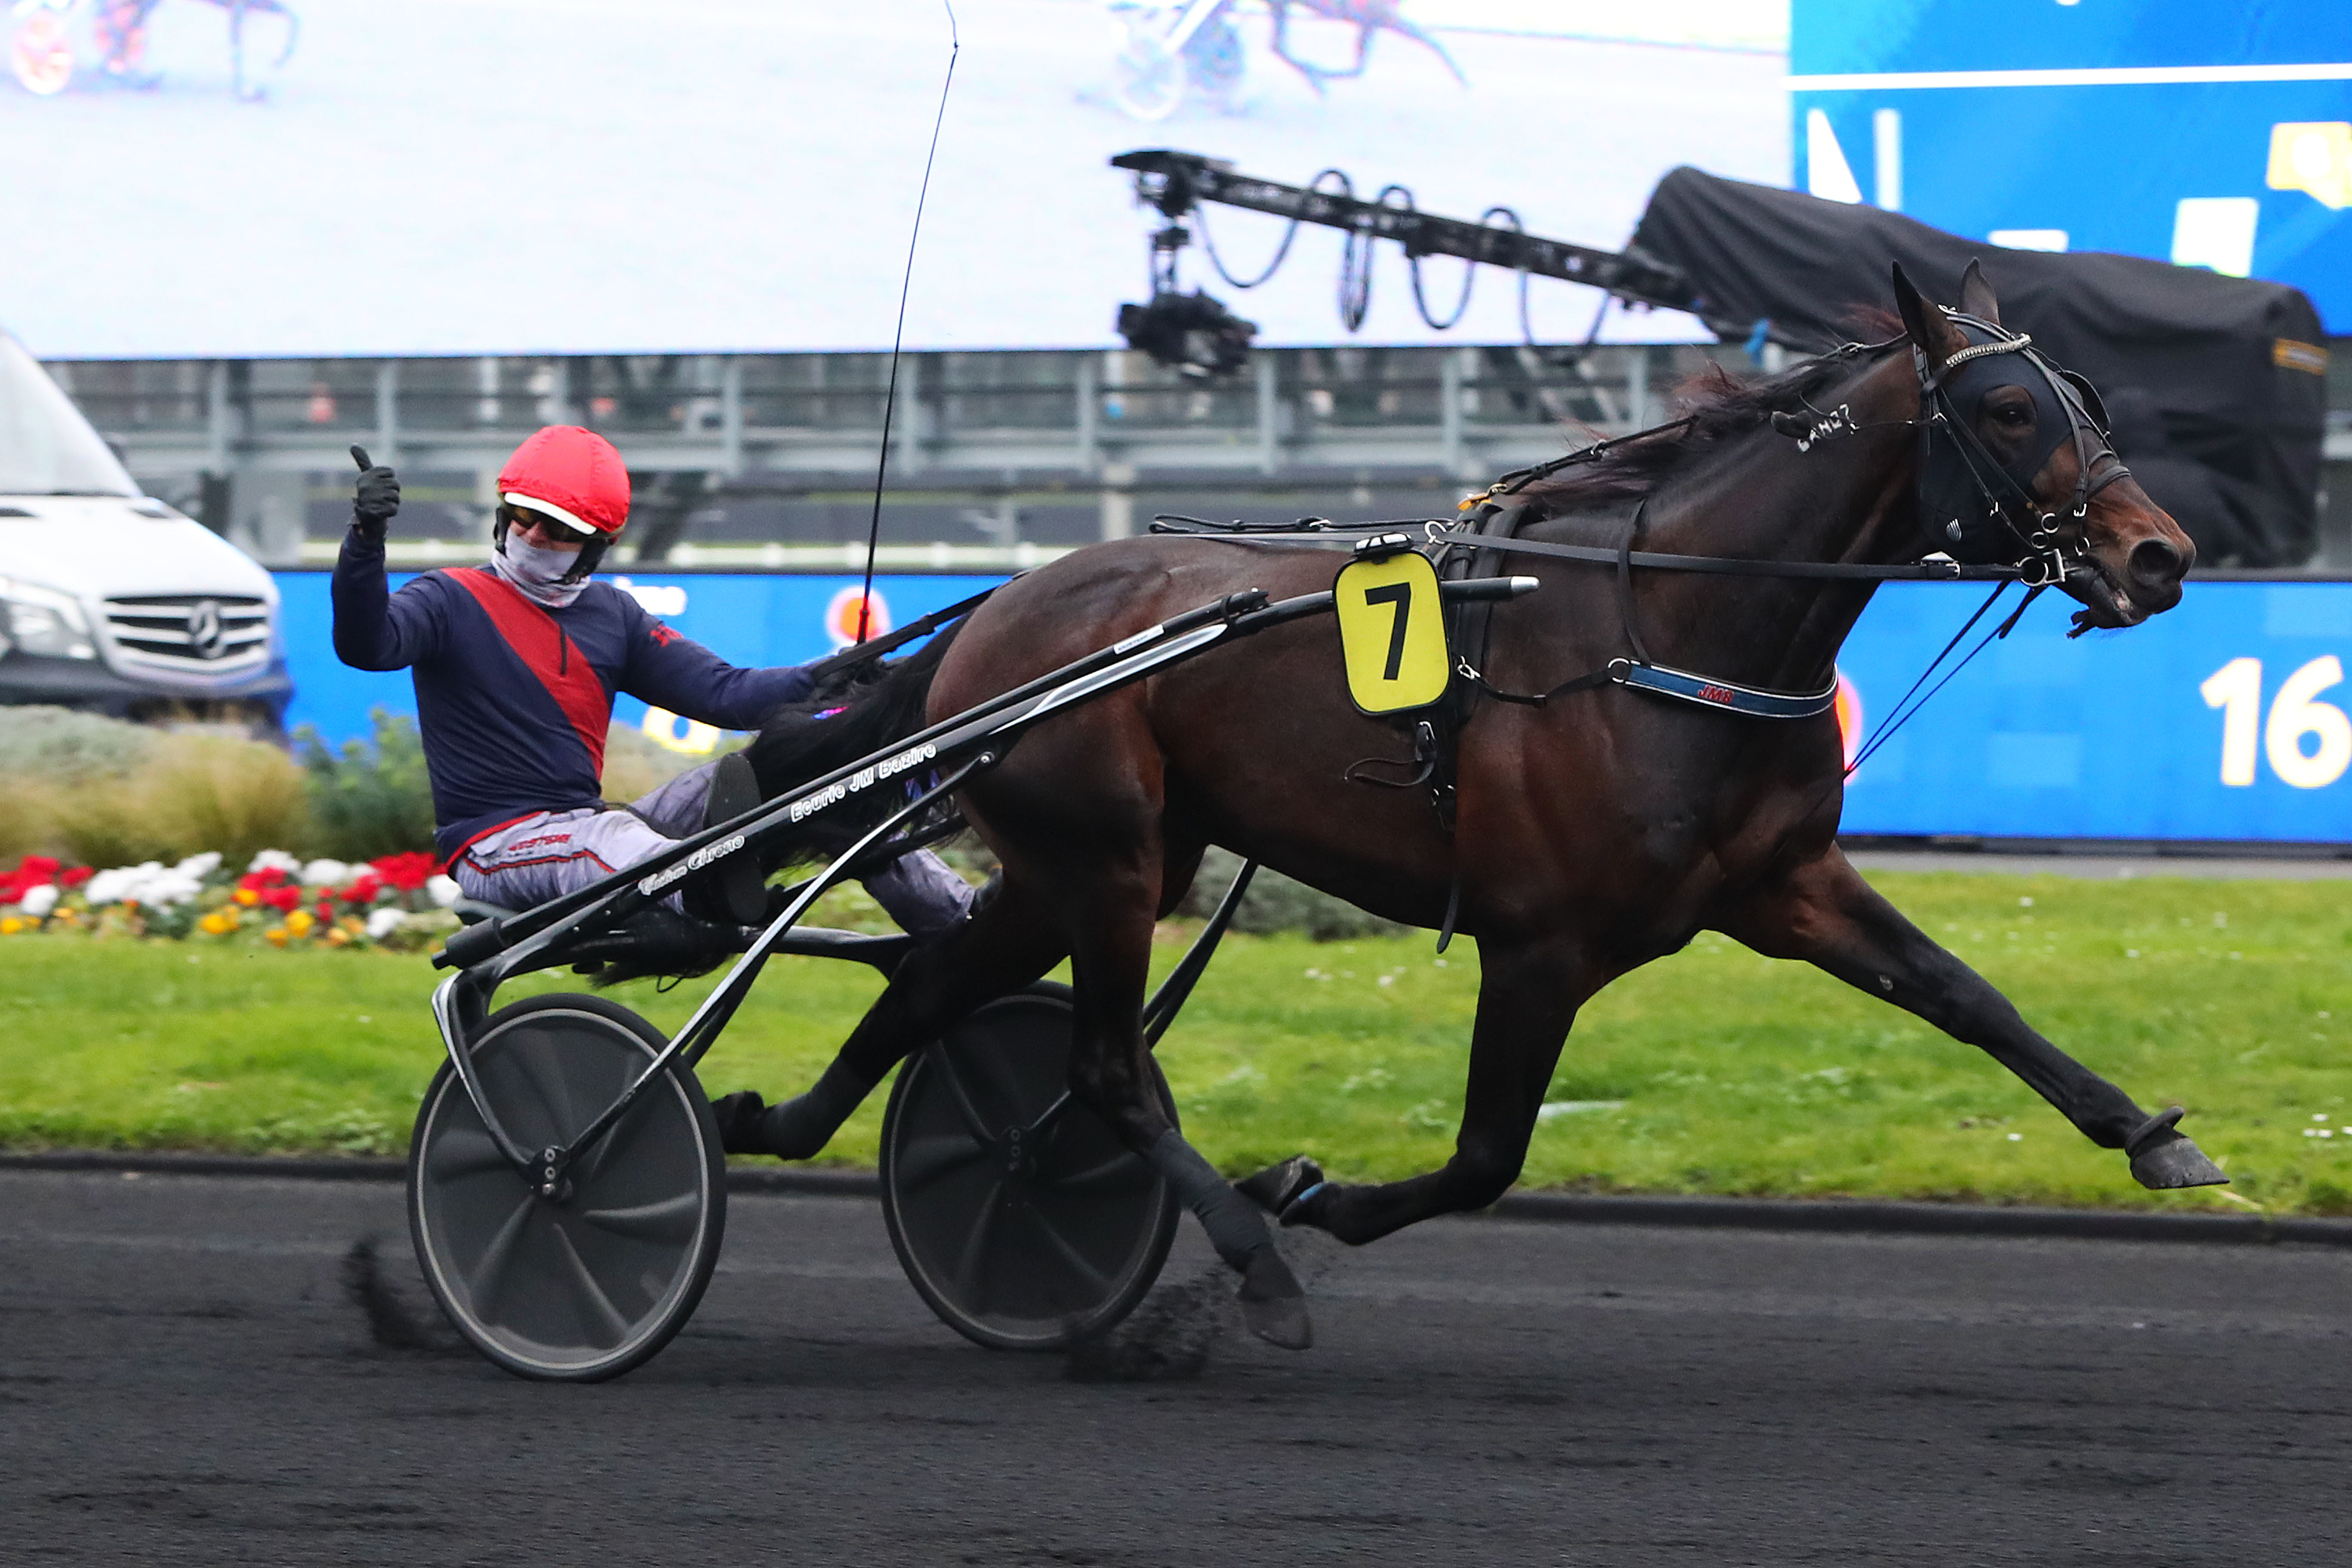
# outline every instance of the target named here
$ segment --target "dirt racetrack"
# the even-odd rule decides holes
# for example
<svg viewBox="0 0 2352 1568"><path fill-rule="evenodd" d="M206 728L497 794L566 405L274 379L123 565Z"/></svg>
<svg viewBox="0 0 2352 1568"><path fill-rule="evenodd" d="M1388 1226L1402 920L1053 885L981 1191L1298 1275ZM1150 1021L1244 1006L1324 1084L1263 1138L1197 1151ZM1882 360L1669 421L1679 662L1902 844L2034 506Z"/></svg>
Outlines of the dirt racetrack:
<svg viewBox="0 0 2352 1568"><path fill-rule="evenodd" d="M721 1269L697 1320L662 1358L621 1382L586 1389L522 1384L445 1342L409 1259L397 1189L375 1184L4 1172L0 1173L0 1552L7 1563L2305 1563L2345 1560L2352 1439L2352 1253L2336 1248L1765 1233L1464 1220L1429 1225L1359 1252L1303 1243L1321 1342L1297 1357L1239 1340L1217 1309L1163 1304L1156 1345L1088 1363L982 1352L935 1323L900 1277L870 1201L738 1194ZM1164 1279L1179 1298L1202 1279L1204 1253L1189 1231ZM381 1236L373 1286L352 1247Z"/></svg>

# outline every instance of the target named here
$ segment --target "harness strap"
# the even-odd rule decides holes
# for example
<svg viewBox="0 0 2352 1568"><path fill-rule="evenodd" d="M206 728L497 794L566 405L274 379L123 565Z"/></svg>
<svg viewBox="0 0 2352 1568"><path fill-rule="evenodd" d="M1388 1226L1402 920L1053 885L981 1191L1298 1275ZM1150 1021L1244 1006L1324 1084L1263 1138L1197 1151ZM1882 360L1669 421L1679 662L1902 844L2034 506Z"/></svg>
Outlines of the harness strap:
<svg viewBox="0 0 2352 1568"><path fill-rule="evenodd" d="M1633 567L1726 575L1856 581L2013 581L2022 574L2015 566L1967 564L1944 559L1890 564L1810 562L1692 555L1532 541L1482 532L1423 519L1425 542L1433 546L1459 546L1612 565L1622 560ZM1352 540L1337 532L1286 530L1242 532L1221 530L1185 536L1240 542L1292 542L1339 546L1352 545Z"/></svg>
<svg viewBox="0 0 2352 1568"><path fill-rule="evenodd" d="M1835 706L1837 688L1835 678L1818 692L1788 692L1747 686L1643 660L1620 659L1601 668L1572 679L1539 694L1512 692L1496 686L1465 659L1456 665L1456 675L1486 695L1506 703L1541 708L1559 697L1611 684L1685 701L1718 711L1766 720L1800 720L1814 717Z"/></svg>
<svg viewBox="0 0 2352 1568"><path fill-rule="evenodd" d="M1615 584L1622 626L1640 663L1646 665L1653 661L1641 633L1632 579L1632 544L1643 531L1648 498L1644 497L1637 505L1616 552Z"/></svg>

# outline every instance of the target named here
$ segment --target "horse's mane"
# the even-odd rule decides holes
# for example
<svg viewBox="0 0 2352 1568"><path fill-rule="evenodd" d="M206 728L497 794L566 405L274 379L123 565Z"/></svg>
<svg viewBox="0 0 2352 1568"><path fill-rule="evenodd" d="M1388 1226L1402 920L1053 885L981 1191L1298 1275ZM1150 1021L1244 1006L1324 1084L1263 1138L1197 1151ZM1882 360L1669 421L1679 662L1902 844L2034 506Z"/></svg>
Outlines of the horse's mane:
<svg viewBox="0 0 2352 1568"><path fill-rule="evenodd" d="M1742 381L1715 362L1684 382L1671 396L1680 412L1675 421L1636 437L1601 443L1595 458L1525 485L1514 494L1529 501L1540 516L1560 516L1650 494L1661 481L1729 441L1768 425L1773 414L1801 410L1813 394L1851 373L1856 363L1872 363L1896 344L1889 342L1862 361L1829 355L1808 360L1779 375L1758 381ZM1854 329L1874 338L1901 340L1903 322L1891 312L1869 308L1851 314Z"/></svg>

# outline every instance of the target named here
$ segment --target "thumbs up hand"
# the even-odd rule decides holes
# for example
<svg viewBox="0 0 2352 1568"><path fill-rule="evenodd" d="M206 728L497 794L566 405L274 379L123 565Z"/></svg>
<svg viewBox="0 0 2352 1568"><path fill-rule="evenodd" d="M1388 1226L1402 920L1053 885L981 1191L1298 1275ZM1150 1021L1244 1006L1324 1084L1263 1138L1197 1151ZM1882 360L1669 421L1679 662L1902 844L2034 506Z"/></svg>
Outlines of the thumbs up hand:
<svg viewBox="0 0 2352 1568"><path fill-rule="evenodd" d="M400 484L391 467L373 464L365 449L355 445L349 449L361 472L355 485L352 526L370 540L383 541L388 522L400 510Z"/></svg>

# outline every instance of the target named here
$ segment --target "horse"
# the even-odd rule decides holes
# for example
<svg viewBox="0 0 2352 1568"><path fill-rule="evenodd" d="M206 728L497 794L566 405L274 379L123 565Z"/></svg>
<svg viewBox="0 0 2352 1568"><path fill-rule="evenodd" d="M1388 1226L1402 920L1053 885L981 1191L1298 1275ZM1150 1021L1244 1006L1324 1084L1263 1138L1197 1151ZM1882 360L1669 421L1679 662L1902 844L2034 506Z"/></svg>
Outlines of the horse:
<svg viewBox="0 0 2352 1568"><path fill-rule="evenodd" d="M1273 1343L1303 1348L1313 1333L1303 1292L1274 1245L1274 1221L1362 1244L1426 1217L1489 1205L1517 1179L1548 1086L1580 1006L1611 981L1714 930L1774 958L1805 961L1991 1055L2152 1189L2226 1181L2192 1142L2037 1033L1994 987L1916 927L1858 875L1837 844L1845 753L1833 712L1771 721L1586 677L1639 658L1769 693L1833 690L1835 656L1875 586L1865 575L1772 575L1778 563L1901 563L1932 551L2028 568L2079 602L2076 630L2133 626L2177 604L2195 546L2131 479L2103 437L2095 393L2000 327L1994 291L1971 263L1953 315L1895 271L1899 335L1836 351L1749 387L1722 377L1696 390L1685 417L1520 486L1517 531L1491 542L1512 572L1541 574L1538 591L1492 608L1475 700L1458 732L1451 823L1413 791L1370 788L1352 763L1400 748L1396 727L1349 703L1338 639L1323 623L1293 623L1055 717L958 792L960 812L1003 863L1002 879L964 922L911 952L815 1086L774 1107L748 1093L720 1102L730 1149L811 1157L896 1062L971 1009L1071 960L1076 988L1069 1089L1165 1175L1234 1271L1249 1328ZM1371 1184L1329 1181L1301 1157L1230 1184L1180 1135L1156 1097L1139 1021L1155 921L1174 907L1215 844L1395 921L1475 936L1482 967L1462 1121L1453 1155L1433 1173ZM1180 612L1247 587L1296 595L1330 587L1335 557L1311 546L1158 535L1095 544L1009 583L923 650L763 729L748 755L768 795ZM1767 574L1642 570L1634 536L1658 550L1729 560ZM1560 564L1543 549L1582 543L1618 565Z"/></svg>

